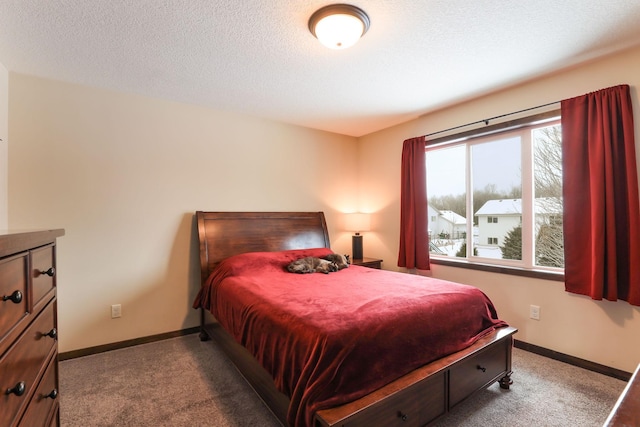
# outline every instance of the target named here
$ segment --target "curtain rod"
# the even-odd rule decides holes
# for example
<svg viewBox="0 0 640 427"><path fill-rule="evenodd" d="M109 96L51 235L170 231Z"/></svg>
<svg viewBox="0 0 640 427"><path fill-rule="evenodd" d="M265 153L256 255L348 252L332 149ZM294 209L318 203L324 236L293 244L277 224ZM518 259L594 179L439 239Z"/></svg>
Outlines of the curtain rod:
<svg viewBox="0 0 640 427"><path fill-rule="evenodd" d="M425 138L462 128L473 125L484 123L485 125L489 125L489 121L510 116L513 115L545 107L560 103L562 101L556 101L545 104L509 113L504 114L481 120L457 126L447 129L438 131L424 135Z"/></svg>

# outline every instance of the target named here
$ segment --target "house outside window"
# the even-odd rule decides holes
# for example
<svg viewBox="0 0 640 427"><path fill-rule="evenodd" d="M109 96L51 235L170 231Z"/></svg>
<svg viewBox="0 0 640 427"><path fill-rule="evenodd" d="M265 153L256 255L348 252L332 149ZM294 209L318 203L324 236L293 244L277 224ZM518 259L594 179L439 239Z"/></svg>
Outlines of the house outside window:
<svg viewBox="0 0 640 427"><path fill-rule="evenodd" d="M433 212L448 212L465 219L466 234L448 234L446 255L431 251L432 259L445 258L471 263L504 265L513 268L538 269L562 272L563 267L561 130L559 114L551 118L547 113L543 121L534 116L530 121L523 120L508 129L482 130L482 135L475 136L466 131L464 139L455 135L444 141L428 142L426 150L427 188L430 219ZM432 220L429 224L431 243L443 250L445 243L434 238L442 236ZM443 215L437 216L437 223Z"/></svg>

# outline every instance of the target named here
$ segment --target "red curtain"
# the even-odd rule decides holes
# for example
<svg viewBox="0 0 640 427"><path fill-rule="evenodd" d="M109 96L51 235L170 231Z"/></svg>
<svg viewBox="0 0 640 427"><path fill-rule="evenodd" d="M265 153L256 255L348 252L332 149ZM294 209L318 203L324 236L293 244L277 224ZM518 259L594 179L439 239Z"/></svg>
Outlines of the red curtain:
<svg viewBox="0 0 640 427"><path fill-rule="evenodd" d="M401 178L401 199L400 244L398 260L398 267L414 268L425 270L430 270L428 231L428 217L426 182L425 136L404 140L402 155Z"/></svg>
<svg viewBox="0 0 640 427"><path fill-rule="evenodd" d="M563 153L564 243L565 247L565 286L567 291L588 296L594 299L625 300L634 305L640 305L640 215L632 107L629 85L620 85L566 100L561 102Z"/></svg>

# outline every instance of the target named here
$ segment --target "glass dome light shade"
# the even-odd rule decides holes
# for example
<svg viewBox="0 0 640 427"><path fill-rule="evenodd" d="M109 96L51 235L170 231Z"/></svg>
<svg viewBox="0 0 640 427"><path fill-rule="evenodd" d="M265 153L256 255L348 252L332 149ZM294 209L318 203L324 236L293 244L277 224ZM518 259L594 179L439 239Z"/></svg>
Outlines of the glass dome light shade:
<svg viewBox="0 0 640 427"><path fill-rule="evenodd" d="M369 28L369 19L365 12L355 6L339 4L327 6L316 11L311 17L309 21L309 28L312 34L325 46L334 49L343 49L354 45L359 39Z"/></svg>

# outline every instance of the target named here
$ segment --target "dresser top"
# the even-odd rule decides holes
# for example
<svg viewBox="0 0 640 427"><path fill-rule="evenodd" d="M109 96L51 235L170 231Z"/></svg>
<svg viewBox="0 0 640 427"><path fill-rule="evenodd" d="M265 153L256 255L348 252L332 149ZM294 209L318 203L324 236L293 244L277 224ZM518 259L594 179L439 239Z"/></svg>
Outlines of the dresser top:
<svg viewBox="0 0 640 427"><path fill-rule="evenodd" d="M16 230L0 231L0 257L6 256L36 247L44 245L55 241L56 238L65 235L65 229L53 229L51 230Z"/></svg>

